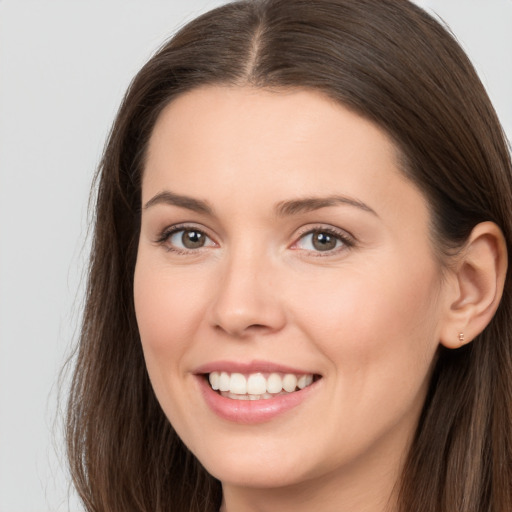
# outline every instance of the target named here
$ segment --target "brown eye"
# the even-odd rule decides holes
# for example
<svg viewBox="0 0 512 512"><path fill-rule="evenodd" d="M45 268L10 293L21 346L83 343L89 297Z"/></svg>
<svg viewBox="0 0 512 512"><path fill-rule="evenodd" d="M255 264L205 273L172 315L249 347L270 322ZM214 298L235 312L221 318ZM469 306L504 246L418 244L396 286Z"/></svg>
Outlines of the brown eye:
<svg viewBox="0 0 512 512"><path fill-rule="evenodd" d="M215 247L215 243L202 231L194 228L185 229L177 229L162 238L162 242L164 242L168 249L178 251L187 251L199 249L206 247Z"/></svg>
<svg viewBox="0 0 512 512"><path fill-rule="evenodd" d="M324 232L312 232L312 238L311 242L314 248L319 251L328 251L336 248L339 241L336 237L328 233Z"/></svg>
<svg viewBox="0 0 512 512"><path fill-rule="evenodd" d="M301 236L299 240L295 243L294 248L300 249L314 253L322 253L337 252L337 250L351 247L353 244L350 238L346 234L341 232L339 233L329 229L316 229L308 232Z"/></svg>
<svg viewBox="0 0 512 512"><path fill-rule="evenodd" d="M184 230L181 238L183 246L188 249L196 249L204 246L206 239L205 235L201 232L196 230Z"/></svg>

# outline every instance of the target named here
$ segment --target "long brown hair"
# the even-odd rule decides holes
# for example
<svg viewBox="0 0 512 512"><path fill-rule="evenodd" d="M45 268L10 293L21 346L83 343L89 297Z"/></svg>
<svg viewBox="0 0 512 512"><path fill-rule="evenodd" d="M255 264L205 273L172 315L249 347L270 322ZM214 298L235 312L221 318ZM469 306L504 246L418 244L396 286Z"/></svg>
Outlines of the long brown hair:
<svg viewBox="0 0 512 512"><path fill-rule="evenodd" d="M146 371L133 307L133 277L140 223L141 178L147 144L156 120L163 108L181 93L206 84L250 85L269 88L301 87L318 90L383 127L394 140L402 155L404 173L422 189L431 207L433 242L441 257L463 243L477 222L492 221L501 227L512 255L512 168L509 149L492 106L470 62L448 31L421 9L404 0L259 0L235 2L211 11L186 26L156 53L133 80L113 125L96 180L97 194L94 237L91 255L86 304L67 416L68 452L74 483L88 511L204 512L218 510L221 498L220 483L208 474L178 438L156 401ZM440 349L426 402L399 486L399 510L403 512L508 512L512 510L512 287L509 273L499 310L485 331L466 347L455 351Z"/></svg>

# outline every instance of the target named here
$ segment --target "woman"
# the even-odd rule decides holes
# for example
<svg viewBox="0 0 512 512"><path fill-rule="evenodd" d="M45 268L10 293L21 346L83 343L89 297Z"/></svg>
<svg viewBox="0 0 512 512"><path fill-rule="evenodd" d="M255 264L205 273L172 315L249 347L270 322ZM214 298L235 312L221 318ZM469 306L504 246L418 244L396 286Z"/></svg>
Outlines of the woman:
<svg viewBox="0 0 512 512"><path fill-rule="evenodd" d="M75 483L87 510L202 511L298 510L353 511L506 511L512 509L511 282L506 273L512 230L512 173L508 147L491 104L469 61L445 29L416 6L402 0L269 0L230 3L189 23L148 62L133 81L117 116L99 171L95 231L86 308L68 415L69 454Z"/></svg>

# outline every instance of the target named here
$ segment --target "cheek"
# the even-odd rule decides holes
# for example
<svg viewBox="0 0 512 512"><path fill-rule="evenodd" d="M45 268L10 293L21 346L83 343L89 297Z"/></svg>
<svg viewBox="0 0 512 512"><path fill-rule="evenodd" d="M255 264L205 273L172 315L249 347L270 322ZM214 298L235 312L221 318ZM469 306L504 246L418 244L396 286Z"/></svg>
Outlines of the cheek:
<svg viewBox="0 0 512 512"><path fill-rule="evenodd" d="M354 447L364 440L375 439L384 432L392 432L397 425L403 425L403 435L407 436L420 413L426 395L431 368L437 346L436 295L439 282L435 273L424 272L415 273L401 272L383 274L379 272L347 273L342 285L321 287L331 291L320 294L308 294L309 300L301 303L297 316L305 319L301 327L329 361L330 370L326 382L338 406L331 409L332 424L346 432Z"/></svg>
<svg viewBox="0 0 512 512"><path fill-rule="evenodd" d="M438 294L440 278L431 261L405 266L380 265L373 268L369 265L362 270L348 269L342 276L324 280L319 278L309 288L308 292L295 290L294 296L302 298L296 305L297 317L310 338L315 340L334 365L345 375L365 377L365 373L393 379L392 372L399 370L406 374L421 369L427 373L438 343L438 310L436 298ZM387 268L385 273L380 268Z"/></svg>
<svg viewBox="0 0 512 512"><path fill-rule="evenodd" d="M165 264L160 266L152 260L148 263L140 253L134 276L134 299L136 316L147 370L154 391L169 421L180 431L186 431L187 420L192 421L189 417L191 404L191 400L185 400L182 392L184 379L189 378L186 359L193 339L197 338L197 330L203 316L206 288L200 285L205 280L196 280L191 283L190 274L171 271Z"/></svg>
<svg viewBox="0 0 512 512"><path fill-rule="evenodd" d="M190 273L171 272L154 261L147 265L143 256L137 262L134 279L134 299L136 316L144 352L148 366L150 372L153 360L170 362L175 366L179 362L179 358L189 345L195 330L203 317L206 290L201 285L202 280L198 279L191 282Z"/></svg>

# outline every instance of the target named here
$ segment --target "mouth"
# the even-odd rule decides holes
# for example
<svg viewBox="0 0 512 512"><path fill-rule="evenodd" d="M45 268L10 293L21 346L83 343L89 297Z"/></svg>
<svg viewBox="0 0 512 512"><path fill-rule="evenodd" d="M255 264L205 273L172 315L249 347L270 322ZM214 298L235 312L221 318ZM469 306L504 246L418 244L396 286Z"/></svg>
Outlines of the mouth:
<svg viewBox="0 0 512 512"><path fill-rule="evenodd" d="M311 374L300 374L275 372L269 373L263 373L259 372L246 374L234 372L233 373L222 371L213 371L204 375L212 390L216 392L223 397L235 400L265 400L284 395L289 395L295 393L308 387L321 378L321 375Z"/></svg>
<svg viewBox="0 0 512 512"><path fill-rule="evenodd" d="M314 403L314 398L322 388L321 383L323 376L307 370L293 367L263 360L241 361L220 360L199 366L194 372L203 397L210 410L223 420L233 423L254 425L271 421L279 417L286 417L287 412L306 403Z"/></svg>

